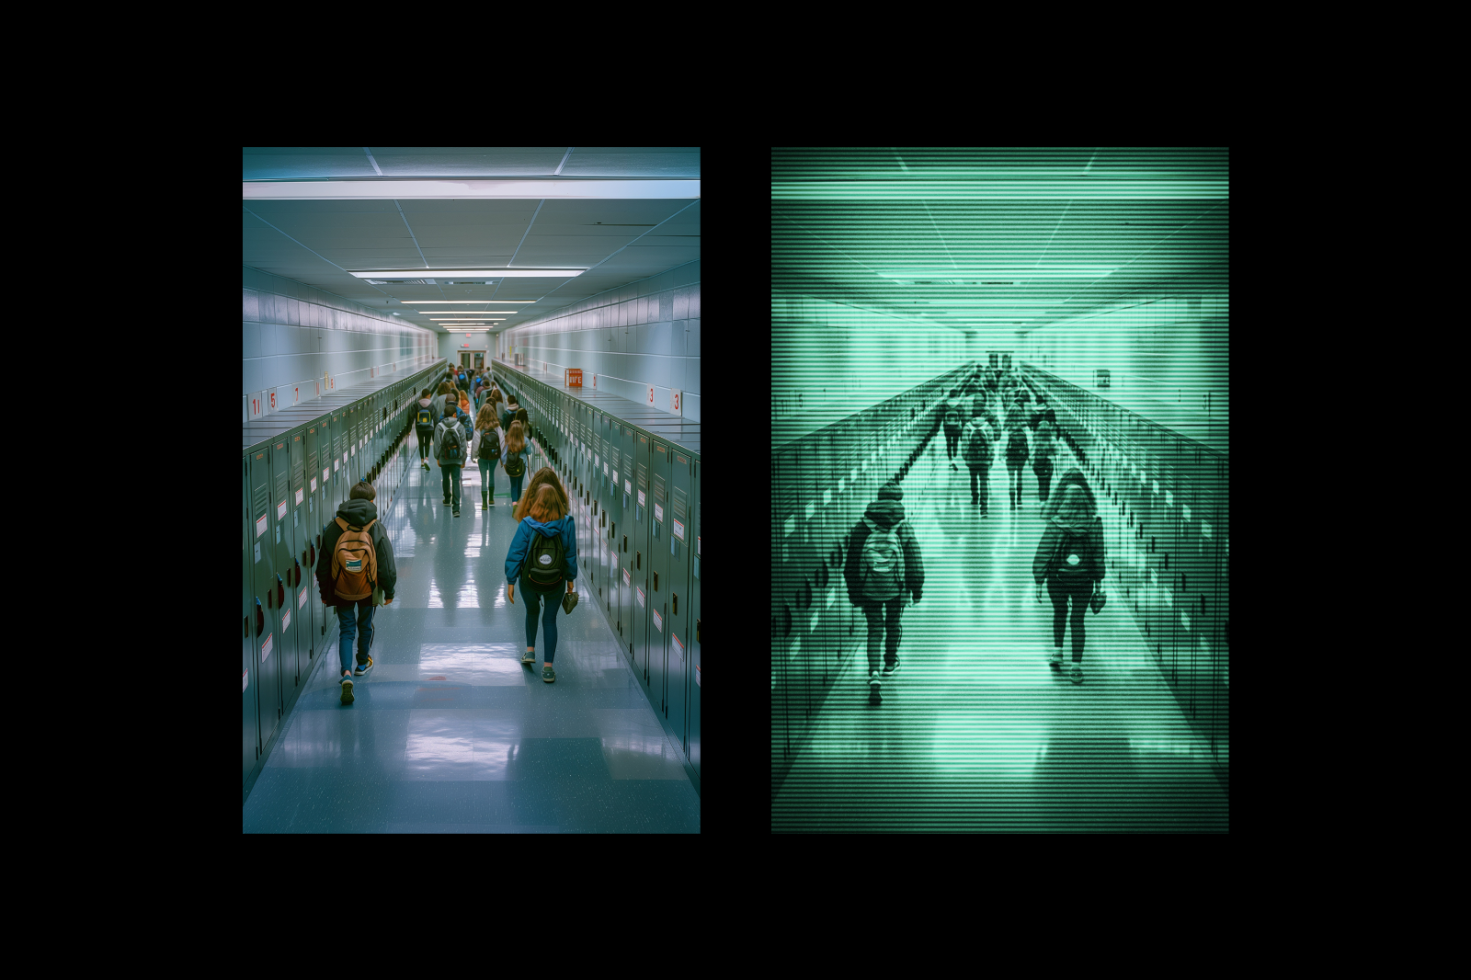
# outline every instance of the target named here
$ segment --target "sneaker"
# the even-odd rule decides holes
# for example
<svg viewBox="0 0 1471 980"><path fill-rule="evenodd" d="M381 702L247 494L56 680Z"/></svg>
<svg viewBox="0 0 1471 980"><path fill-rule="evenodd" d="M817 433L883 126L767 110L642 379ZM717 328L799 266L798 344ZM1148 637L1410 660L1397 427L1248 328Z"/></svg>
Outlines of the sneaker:
<svg viewBox="0 0 1471 980"><path fill-rule="evenodd" d="M881 694L880 692L881 680L878 672L872 672L869 680L870 690L870 705L879 705L881 702Z"/></svg>
<svg viewBox="0 0 1471 980"><path fill-rule="evenodd" d="M898 659L896 658L893 663L885 665L883 672L883 677L890 677L899 671L901 665Z"/></svg>
<svg viewBox="0 0 1471 980"><path fill-rule="evenodd" d="M345 705L352 704L354 700L353 689L353 682L351 674L344 674L341 679L341 703Z"/></svg>
<svg viewBox="0 0 1471 980"><path fill-rule="evenodd" d="M531 651L523 652L521 662L524 664L534 664L535 660L534 652Z"/></svg>
<svg viewBox="0 0 1471 980"><path fill-rule="evenodd" d="M1054 650L1049 657L1049 665L1052 670L1056 671L1060 671L1063 664L1062 656L1060 651Z"/></svg>
<svg viewBox="0 0 1471 980"><path fill-rule="evenodd" d="M542 673L543 679L546 683L551 683L555 681L555 676L552 664L548 663L544 664L543 675Z"/></svg>
<svg viewBox="0 0 1471 980"><path fill-rule="evenodd" d="M953 471L958 469L954 461L950 461L950 467Z"/></svg>
<svg viewBox="0 0 1471 980"><path fill-rule="evenodd" d="M458 508L453 510L453 517L459 518L460 512Z"/></svg>
<svg viewBox="0 0 1471 980"><path fill-rule="evenodd" d="M373 667L373 659L369 656L366 663L358 663L354 672L358 677L366 673Z"/></svg>
<svg viewBox="0 0 1471 980"><path fill-rule="evenodd" d="M1074 662L1070 667L1070 678L1074 684L1079 684L1083 683L1083 677L1080 664Z"/></svg>

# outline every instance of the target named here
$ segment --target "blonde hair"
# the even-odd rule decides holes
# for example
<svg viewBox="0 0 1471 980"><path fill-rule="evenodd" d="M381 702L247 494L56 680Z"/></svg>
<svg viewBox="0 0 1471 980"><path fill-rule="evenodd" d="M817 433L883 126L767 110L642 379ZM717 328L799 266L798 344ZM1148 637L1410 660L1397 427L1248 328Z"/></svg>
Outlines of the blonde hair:
<svg viewBox="0 0 1471 980"><path fill-rule="evenodd" d="M482 405L476 417L475 427L482 430L489 429L493 430L499 427L497 418L492 406L488 402Z"/></svg>
<svg viewBox="0 0 1471 980"><path fill-rule="evenodd" d="M542 486L551 486L558 496L561 510L564 515L570 512L568 497L553 467L542 467L532 477L530 482L513 512L513 518L518 522L529 515L533 498Z"/></svg>
<svg viewBox="0 0 1471 980"><path fill-rule="evenodd" d="M507 432L507 448L509 453L515 453L523 451L525 447L525 443L520 422L513 422Z"/></svg>

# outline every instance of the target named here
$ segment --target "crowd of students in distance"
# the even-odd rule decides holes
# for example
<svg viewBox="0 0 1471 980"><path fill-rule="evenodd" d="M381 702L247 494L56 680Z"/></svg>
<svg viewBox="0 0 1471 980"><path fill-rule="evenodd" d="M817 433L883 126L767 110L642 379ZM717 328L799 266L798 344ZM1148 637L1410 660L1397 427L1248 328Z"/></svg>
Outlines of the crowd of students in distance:
<svg viewBox="0 0 1471 980"><path fill-rule="evenodd" d="M939 412L950 470L958 472L957 459L965 464L970 476L971 502L984 518L988 513L988 475L998 453L1004 457L1008 473L1010 509L1024 507L1023 469L1029 460L1037 480L1043 526L1031 567L1040 604L1044 586L1053 606L1053 644L1049 659L1050 668L1079 684L1085 637L1084 612L1091 607L1095 613L1103 607L1104 543L1096 499L1080 468L1069 468L1057 482L1057 492L1051 492L1057 428L1057 416L1040 395L1033 406L1030 390L1013 374L986 367L975 372L950 391ZM871 705L881 704L881 683L898 671L904 607L920 602L925 576L921 551L902 504L903 491L898 481L886 482L848 537L844 576L850 601L864 612L867 623L868 682ZM1066 625L1072 626L1072 664L1064 665L1062 651Z"/></svg>
<svg viewBox="0 0 1471 980"><path fill-rule="evenodd" d="M528 646L521 663L534 666L538 622L544 635L543 681L553 683L557 609L569 612L576 601L576 532L565 489L552 467L543 467L532 475L524 496L521 492L532 444L527 414L513 396L504 397L489 374L480 368L450 367L433 392L425 387L413 410L422 466L427 471L430 455L441 470L445 504L459 517L462 468L473 461L481 469L483 509L492 506L494 469L499 466L510 480L510 505L517 525L504 560L508 602L515 603L517 582L521 583ZM340 621L341 704L354 704L354 680L373 669L374 610L393 603L397 578L391 544L377 517L374 487L365 480L355 485L333 520L326 525L315 573L324 606L334 608Z"/></svg>

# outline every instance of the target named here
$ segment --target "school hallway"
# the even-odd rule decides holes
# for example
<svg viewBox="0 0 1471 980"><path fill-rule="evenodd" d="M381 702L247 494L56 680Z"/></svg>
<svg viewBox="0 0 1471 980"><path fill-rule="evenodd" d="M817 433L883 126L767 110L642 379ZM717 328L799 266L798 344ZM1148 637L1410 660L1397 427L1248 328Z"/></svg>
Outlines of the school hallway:
<svg viewBox="0 0 1471 980"><path fill-rule="evenodd" d="M514 606L507 602L504 559L515 529L505 473L496 471L496 498L489 511L482 510L479 467L466 467L459 518L443 502L439 468L422 469L413 428L403 444L405 479L395 488L380 480L376 505L393 548L398 574L395 602L374 612L373 669L354 680L354 704L342 705L337 643L317 653L302 691L243 806L244 832L700 832L699 797L682 765L683 753L668 738L615 637L590 598L584 572L578 576L579 605L569 614L557 613L556 683L543 683L540 632L535 667L519 662L526 645L524 591L517 586ZM544 462L534 458L526 479Z"/></svg>
<svg viewBox="0 0 1471 980"><path fill-rule="evenodd" d="M1038 605L1031 564L1043 530L1036 478L1028 465L1023 471L1024 503L1018 511L1008 507L1007 469L1001 451L989 471L989 517L971 504L968 472L962 460L950 469L943 432L938 432L902 482L903 505L922 552L925 576L921 602L904 609L898 672L882 682L882 705L869 706L865 624L861 612L852 609L854 629L839 629L843 651L830 690L807 722L810 732L773 798L774 832L1227 832L1228 798L1212 767L1212 749L1187 720L1108 574L1108 603L1100 614L1087 613L1082 685L1050 669L1053 608L1046 595ZM1117 508L1100 506L1110 548L1119 537ZM1077 462L1067 446L1058 442L1053 482ZM1072 659L1071 623L1062 646L1065 662ZM838 602L847 603L840 575L834 572Z"/></svg>

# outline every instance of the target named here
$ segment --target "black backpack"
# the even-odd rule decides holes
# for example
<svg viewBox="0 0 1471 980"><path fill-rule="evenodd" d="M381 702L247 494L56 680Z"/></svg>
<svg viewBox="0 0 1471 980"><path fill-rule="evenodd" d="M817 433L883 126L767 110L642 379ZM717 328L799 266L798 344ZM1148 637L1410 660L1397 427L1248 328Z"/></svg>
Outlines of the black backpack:
<svg viewBox="0 0 1471 980"><path fill-rule="evenodd" d="M525 464L523 457L518 454L509 454L505 464L505 469L508 476L514 478L520 477L524 474Z"/></svg>
<svg viewBox="0 0 1471 980"><path fill-rule="evenodd" d="M500 461L500 448L495 429L488 429L481 433L477 456L479 460Z"/></svg>
<svg viewBox="0 0 1471 980"><path fill-rule="evenodd" d="M455 419L451 417L442 422L443 433L441 439L440 462L446 464L461 464L463 457L463 446L459 426Z"/></svg>
<svg viewBox="0 0 1471 980"><path fill-rule="evenodd" d="M528 585L541 591L552 591L564 580L564 551L559 532L548 537L533 529L532 541L523 565L523 576L527 581Z"/></svg>
<svg viewBox="0 0 1471 980"><path fill-rule="evenodd" d="M1091 556L1088 537L1088 530L1078 531L1064 530L1055 556L1053 572L1063 578L1079 577L1092 571ZM1069 557L1077 557L1075 563L1069 561Z"/></svg>
<svg viewBox="0 0 1471 980"><path fill-rule="evenodd" d="M1027 455L1027 446L1026 439L1020 429L1013 429L1009 438L1007 450L1009 460L1023 460Z"/></svg>
<svg viewBox="0 0 1471 980"><path fill-rule="evenodd" d="M422 406L418 408L417 421L417 426L421 429L427 430L432 429L433 424L432 415L430 408Z"/></svg>

